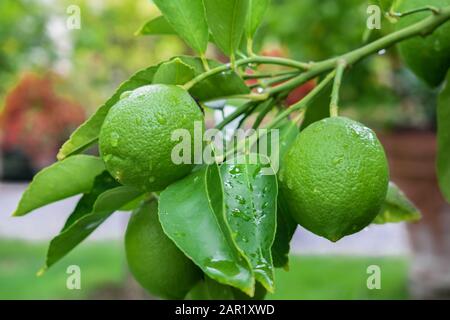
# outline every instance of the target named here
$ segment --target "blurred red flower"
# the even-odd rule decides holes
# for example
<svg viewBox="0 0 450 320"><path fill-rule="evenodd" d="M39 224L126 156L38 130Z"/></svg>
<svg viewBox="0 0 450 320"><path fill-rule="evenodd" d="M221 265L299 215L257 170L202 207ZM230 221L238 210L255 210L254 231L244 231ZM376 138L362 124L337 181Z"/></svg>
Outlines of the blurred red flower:
<svg viewBox="0 0 450 320"><path fill-rule="evenodd" d="M38 169L52 162L60 146L75 128L85 120L85 114L83 108L78 104L57 94L54 89L55 76L51 74L41 76L30 73L23 75L19 82L8 94L5 100L5 105L0 115L0 145L3 152L19 150L28 156L33 166Z"/></svg>

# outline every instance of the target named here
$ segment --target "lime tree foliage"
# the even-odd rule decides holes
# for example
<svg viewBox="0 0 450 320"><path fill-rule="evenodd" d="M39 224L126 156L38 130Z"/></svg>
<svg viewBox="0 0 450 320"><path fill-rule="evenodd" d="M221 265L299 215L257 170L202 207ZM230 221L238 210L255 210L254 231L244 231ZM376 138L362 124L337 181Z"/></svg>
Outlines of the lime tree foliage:
<svg viewBox="0 0 450 320"><path fill-rule="evenodd" d="M341 84L358 62L390 46L399 46L405 62L418 77L442 91L438 105L439 149L437 169L443 194L450 200L450 103L449 47L450 5L449 0L405 1L388 5L392 21L396 23L396 31L341 55L318 61L305 62L284 58L258 56L254 51L253 38L270 5L268 0L185 0L153 1L163 14L147 23L136 33L143 35L177 34L198 56L178 56L136 72L83 124L78 128L61 148L57 162L37 174L25 192L14 215L23 216L40 207L71 196L82 195L60 232L51 242L43 272L66 255L116 211L133 211L125 238L128 263L135 277L150 293L164 298L221 299L263 298L266 292L276 291L274 268L288 268L289 243L298 224L318 235L333 241L357 232L371 224L419 220L420 213L395 184L389 182L389 170L384 150L373 131L362 124L339 115L339 95ZM214 127L223 131L233 120L239 120L239 125L259 129L235 143L220 159L210 142L200 141L201 152L208 148L215 161L206 162L185 154L192 164L171 162L171 153L177 145L170 135L178 129L204 134L204 111L208 108L221 109L225 105L235 105L235 110ZM275 130L259 135L260 129L276 129L279 148L270 149L270 159L279 159L280 171L269 160L268 154L259 154L251 146L264 137L270 138ZM314 78L317 84L302 100L289 106L284 102L290 92ZM231 59L225 65L206 57L207 45L214 45ZM98 144L100 157L83 154L86 149ZM196 141L190 141L188 149L197 149ZM237 154L240 162L232 161Z"/></svg>

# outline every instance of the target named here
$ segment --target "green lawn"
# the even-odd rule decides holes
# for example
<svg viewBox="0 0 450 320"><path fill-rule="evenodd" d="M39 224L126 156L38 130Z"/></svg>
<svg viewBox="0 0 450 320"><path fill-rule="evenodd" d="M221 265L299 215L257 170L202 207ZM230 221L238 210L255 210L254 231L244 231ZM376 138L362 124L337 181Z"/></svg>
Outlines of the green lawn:
<svg viewBox="0 0 450 320"><path fill-rule="evenodd" d="M85 298L103 284L119 284L124 280L125 270L124 254L122 246L118 242L108 243L90 243L82 244L66 257L47 271L44 275L37 278L36 274L43 264L48 244L42 243L35 244L28 242L23 242L7 240L0 240L0 299L74 299ZM71 265L79 265L81 272L81 290L70 290L66 289L67 269Z"/></svg>
<svg viewBox="0 0 450 320"><path fill-rule="evenodd" d="M97 289L105 285L120 285L126 277L126 267L123 248L120 242L94 242L83 244L40 277L36 277L36 273L42 266L47 244L25 242L9 240L0 240L0 299L74 299L87 298ZM277 270L276 275L277 291L267 297L273 299L407 299L407 293L406 289L408 261L403 258L390 258L331 256L302 256L291 258L290 271ZM66 270L69 265L78 265L81 269L81 290L67 290L66 285L67 274ZM366 285L367 275L366 270L369 265L378 265L381 269L381 290L369 290Z"/></svg>
<svg viewBox="0 0 450 320"><path fill-rule="evenodd" d="M408 260L404 258L386 257L361 257L339 256L297 256L291 258L289 272L280 269L276 270L276 290L274 294L268 295L269 299L408 299L407 287ZM367 285L367 268L370 264L380 266L381 278L381 289L368 290Z"/></svg>

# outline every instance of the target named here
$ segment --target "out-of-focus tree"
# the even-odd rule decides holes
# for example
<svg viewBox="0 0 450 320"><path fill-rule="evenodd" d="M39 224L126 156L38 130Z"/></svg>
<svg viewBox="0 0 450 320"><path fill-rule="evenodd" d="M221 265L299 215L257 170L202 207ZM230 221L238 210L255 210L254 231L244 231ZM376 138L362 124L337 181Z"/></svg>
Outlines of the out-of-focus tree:
<svg viewBox="0 0 450 320"><path fill-rule="evenodd" d="M17 72L22 69L41 68L46 68L55 56L53 45L46 31L46 27L49 16L49 11L44 9L44 5L40 1L24 0L1 0L0 5L1 18L0 24L0 99L2 99L8 87L14 79Z"/></svg>
<svg viewBox="0 0 450 320"><path fill-rule="evenodd" d="M71 3L80 6L81 22L81 28L68 31L73 47L70 59L72 66L70 71L71 85L77 85L65 88L78 97L82 103L91 111L95 110L115 89L120 83L136 71L177 54L189 53L187 48L181 40L175 36L163 37L134 37L133 35L145 21L160 14L155 7L147 0L119 0L99 1L79 0L75 2L68 0L59 3L56 13L59 17L67 17L65 10Z"/></svg>
<svg viewBox="0 0 450 320"><path fill-rule="evenodd" d="M366 24L368 16L367 9L372 0L304 0L300 1L280 0L272 0L270 12L267 16L265 26L261 29L260 36L263 40L263 46L278 46L288 51L288 55L307 62L313 58L318 60L337 55L361 46L364 41L372 40L379 35L389 33L392 29L392 24L382 18L381 30L374 30L371 37L366 37L369 33ZM341 105L346 113L350 113L352 117L362 119L374 126L393 127L403 126L405 123L420 127L429 126L433 123L435 106L435 94L426 87L399 63L395 48L389 48L378 56L368 59L354 67L346 77L342 90Z"/></svg>
<svg viewBox="0 0 450 320"><path fill-rule="evenodd" d="M84 121L85 117L84 110L78 103L57 94L54 89L54 83L58 81L58 77L49 73L42 76L30 73L23 75L18 84L7 94L4 107L0 115L0 150L5 158L5 178L11 179L22 176L24 170L15 163L19 158L25 157L31 172L37 171L53 162L60 146L74 129Z"/></svg>

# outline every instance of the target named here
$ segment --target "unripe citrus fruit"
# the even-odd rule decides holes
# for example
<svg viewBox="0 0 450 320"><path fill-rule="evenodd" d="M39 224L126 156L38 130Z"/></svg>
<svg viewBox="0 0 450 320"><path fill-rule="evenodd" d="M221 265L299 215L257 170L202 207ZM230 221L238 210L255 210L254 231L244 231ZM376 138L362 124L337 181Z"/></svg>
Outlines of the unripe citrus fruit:
<svg viewBox="0 0 450 320"><path fill-rule="evenodd" d="M167 185L189 173L192 168L192 164L175 164L171 157L173 148L180 142L171 140L172 133L178 129L185 129L191 136L191 150L193 150L194 124L197 120L203 133L204 128L203 115L197 104L187 91L178 86L168 85L148 85L126 93L110 110L101 129L99 140L99 150L108 170L116 179L124 185L136 187L149 191L156 191L164 189Z"/></svg>
<svg viewBox="0 0 450 320"><path fill-rule="evenodd" d="M142 204L140 208L136 209L129 221L125 237L125 247L128 264L133 275L140 284L151 293L160 297L171 299L182 299L202 277L202 273L175 245L165 234L158 219L158 210L157 201Z"/></svg>
<svg viewBox="0 0 450 320"><path fill-rule="evenodd" d="M418 77L422 79L431 86L434 87L442 83L450 66L450 23L446 22L432 33L426 37L416 37L406 41L402 42L398 45L402 59L404 60L406 64ZM397 0L394 5L394 9L399 12L403 12L428 6L434 6L438 8L442 8L450 5L450 0ZM397 24L398 29L404 28L413 24L423 19L428 15L432 15L431 11L422 13L416 13L400 18Z"/></svg>
<svg viewBox="0 0 450 320"><path fill-rule="evenodd" d="M359 123L344 117L332 117L314 123L301 132L284 158L283 167L280 173L280 185L289 211L298 223L315 234L322 236L332 241L336 241L345 236L359 231L371 223L380 210L386 196L389 179L388 166L384 150L373 131Z"/></svg>

